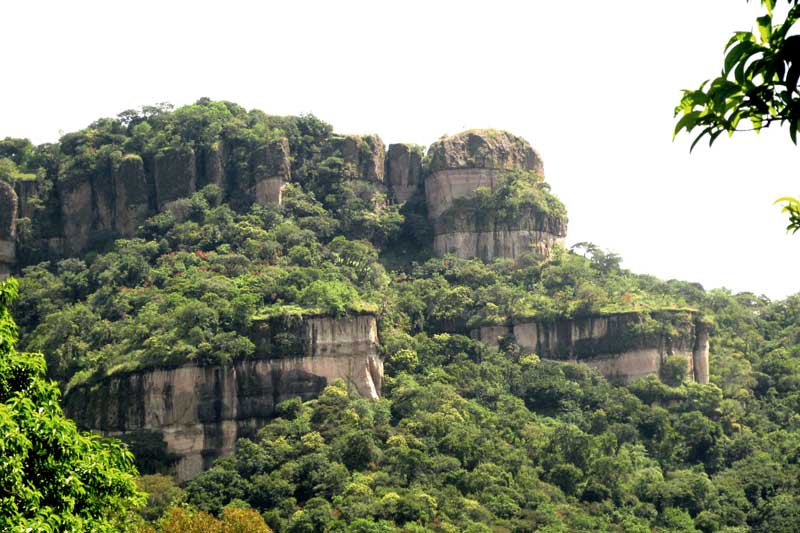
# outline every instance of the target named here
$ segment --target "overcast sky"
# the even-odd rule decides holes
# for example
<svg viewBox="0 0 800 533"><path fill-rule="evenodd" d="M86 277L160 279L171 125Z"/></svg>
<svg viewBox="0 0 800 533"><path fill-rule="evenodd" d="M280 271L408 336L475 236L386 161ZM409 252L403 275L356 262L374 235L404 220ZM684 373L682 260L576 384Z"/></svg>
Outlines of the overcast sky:
<svg viewBox="0 0 800 533"><path fill-rule="evenodd" d="M443 134L484 127L506 129L527 139L543 156L548 181L567 206L570 218L567 242L591 241L623 256L625 266L637 272L701 282L707 288L723 286L778 298L799 291L800 237L785 234L786 221L772 202L779 196L800 194L800 148L793 147L784 129L720 139L711 150L702 144L690 156L688 136L672 142L673 112L682 88L694 88L720 70L723 46L734 30L750 29L759 2L724 0L522 2L518 1L334 2L328 1L226 2L45 2L4 2L0 28L3 80L0 84L0 136L28 137L35 142L54 142L61 133L82 128L101 116L113 116L124 109L165 101L181 106L206 96L277 114L313 113L344 133L379 133L385 142L411 142L428 145Z"/></svg>

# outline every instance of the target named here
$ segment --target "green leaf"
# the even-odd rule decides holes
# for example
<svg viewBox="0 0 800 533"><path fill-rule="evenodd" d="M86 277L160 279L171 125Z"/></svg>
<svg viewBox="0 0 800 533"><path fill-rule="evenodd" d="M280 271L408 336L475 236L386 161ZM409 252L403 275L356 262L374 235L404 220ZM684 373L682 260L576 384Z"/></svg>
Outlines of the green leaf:
<svg viewBox="0 0 800 533"><path fill-rule="evenodd" d="M711 130L711 126L710 126L706 128L695 138L690 147L690 153L692 152L694 148L704 135L709 134Z"/></svg>
<svg viewBox="0 0 800 533"><path fill-rule="evenodd" d="M685 128L687 132L690 132L695 126L700 115L700 111L692 111L683 115L678 122L675 127L673 135L673 140L681 130Z"/></svg>
<svg viewBox="0 0 800 533"><path fill-rule="evenodd" d="M743 55L753 47L753 43L748 41L742 41L732 47L726 56L724 61L723 74L727 76Z"/></svg>
<svg viewBox="0 0 800 533"><path fill-rule="evenodd" d="M775 0L762 0L762 4L764 5L767 10L769 16L772 16L773 11L775 4Z"/></svg>
<svg viewBox="0 0 800 533"><path fill-rule="evenodd" d="M756 19L758 26L759 32L763 43L769 43L772 33L772 24L771 13L763 16Z"/></svg>

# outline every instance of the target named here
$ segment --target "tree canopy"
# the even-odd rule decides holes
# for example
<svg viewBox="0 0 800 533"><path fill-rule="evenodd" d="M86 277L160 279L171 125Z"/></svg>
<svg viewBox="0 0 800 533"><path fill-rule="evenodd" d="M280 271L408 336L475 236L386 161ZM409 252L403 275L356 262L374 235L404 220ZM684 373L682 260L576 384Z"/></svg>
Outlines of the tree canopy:
<svg viewBox="0 0 800 533"><path fill-rule="evenodd" d="M0 283L0 457L0 528L4 531L115 531L113 516L141 503L134 479L136 473L130 453L121 444L80 433L73 422L63 415L60 405L60 393L55 383L46 379L44 358L38 354L16 352L17 328L9 314L8 307L17 295L17 283L13 279Z"/></svg>

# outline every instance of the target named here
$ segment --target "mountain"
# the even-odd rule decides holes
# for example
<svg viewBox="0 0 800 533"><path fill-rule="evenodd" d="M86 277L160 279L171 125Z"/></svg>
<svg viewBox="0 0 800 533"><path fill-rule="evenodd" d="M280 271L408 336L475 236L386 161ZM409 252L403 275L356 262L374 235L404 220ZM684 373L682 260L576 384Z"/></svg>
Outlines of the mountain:
<svg viewBox="0 0 800 533"><path fill-rule="evenodd" d="M276 531L341 531L722 530L746 524L761 531L796 500L794 403L798 393L797 298L779 302L633 273L621 267L621 258L587 242L566 250L567 211L545 182L543 158L524 139L499 130L471 130L438 139L426 149L412 144L385 145L377 135L342 135L314 116L275 117L228 102L201 101L178 109L162 105L127 111L43 146L18 139L0 140L0 276L19 275L21 295L13 310L21 329L21 349L44 352L50 377L61 385L65 410L81 426L128 442L147 483L159 485L158 471L185 483L171 492L216 515L230 502L255 507ZM750 487L753 472L765 486Z"/></svg>

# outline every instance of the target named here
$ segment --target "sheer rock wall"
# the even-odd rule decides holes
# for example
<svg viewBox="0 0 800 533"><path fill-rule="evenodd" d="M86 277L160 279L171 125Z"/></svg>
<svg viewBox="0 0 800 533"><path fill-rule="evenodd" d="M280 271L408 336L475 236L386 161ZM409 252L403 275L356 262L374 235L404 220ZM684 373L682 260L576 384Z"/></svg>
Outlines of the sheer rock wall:
<svg viewBox="0 0 800 533"><path fill-rule="evenodd" d="M547 259L556 244L561 243L566 235L566 221L541 213L530 211L523 213L514 220L502 220L495 214L481 212L479 221L475 213L452 211L457 200L474 196L477 188L484 188L493 192L506 181L506 174L511 171L524 171L544 176L543 164L540 156L526 141L507 132L491 130L471 130L455 136L441 139L429 147L430 171L425 180L425 190L429 217L434 226L434 249L437 255L453 254L463 258L477 257L487 261L497 258L515 258L532 251Z"/></svg>
<svg viewBox="0 0 800 533"><path fill-rule="evenodd" d="M0 281L6 279L9 275L16 261L16 233L17 211L17 196L12 186L8 183L4 181L0 181Z"/></svg>
<svg viewBox="0 0 800 533"><path fill-rule="evenodd" d="M510 338L524 350L534 353L545 359L579 362L596 369L607 378L618 379L627 382L652 374L658 374L667 357L675 355L685 357L687 361L687 377L699 383L709 383L709 344L707 327L691 313L681 312L659 311L647 316L636 313L623 313L572 319L560 319L548 322L522 321L509 325L483 326L473 332L474 337L495 347L503 337ZM655 326L650 320L654 320L659 324L666 327Z"/></svg>
<svg viewBox="0 0 800 533"><path fill-rule="evenodd" d="M328 383L341 378L355 391L367 398L379 398L384 365L379 357L376 318L371 315L360 315L349 318L313 317L304 319L299 326L302 342L299 352L274 359L255 358L220 366L200 366L192 364L170 369L155 369L112 376L92 385L81 386L70 391L65 399L65 410L81 427L108 435L119 436L143 430L159 433L166 444L167 451L177 455L176 473L181 480L189 479L209 466L215 458L232 452L237 438L251 436L273 416L276 404L296 396L306 401L316 397ZM276 333L256 328L254 334L263 351L272 340L261 337Z"/></svg>

